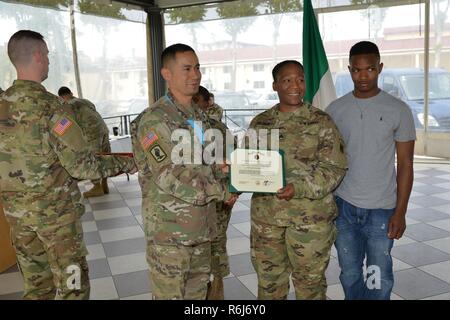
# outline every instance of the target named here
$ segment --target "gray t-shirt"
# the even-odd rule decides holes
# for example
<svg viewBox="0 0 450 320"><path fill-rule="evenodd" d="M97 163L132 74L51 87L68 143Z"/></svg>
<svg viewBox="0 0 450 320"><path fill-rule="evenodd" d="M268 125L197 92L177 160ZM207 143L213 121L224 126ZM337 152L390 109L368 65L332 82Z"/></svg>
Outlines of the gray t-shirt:
<svg viewBox="0 0 450 320"><path fill-rule="evenodd" d="M369 209L391 209L396 207L396 187L395 154L396 150L395 142L401 142L412 141L416 139L415 127L411 110L405 103L381 90L376 96L365 99L355 98L352 91L330 104L326 111L330 114L342 135L345 143L348 162L348 171L343 180L334 193L338 196L357 207Z"/></svg>

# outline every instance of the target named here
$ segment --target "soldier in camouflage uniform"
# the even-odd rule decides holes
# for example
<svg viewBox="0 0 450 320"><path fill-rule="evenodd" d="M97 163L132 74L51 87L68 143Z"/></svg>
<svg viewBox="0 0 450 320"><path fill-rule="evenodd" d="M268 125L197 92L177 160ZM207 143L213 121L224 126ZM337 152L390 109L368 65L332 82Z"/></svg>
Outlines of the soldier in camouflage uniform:
<svg viewBox="0 0 450 320"><path fill-rule="evenodd" d="M100 114L96 110L94 105L88 100L74 97L69 88L65 87L61 87L58 91L58 95L71 109L75 117L74 119L81 128L87 140L88 145L93 152L98 153L111 153L111 148L109 140L109 130ZM83 193L84 198L100 196L109 193L107 178L92 180L93 188Z"/></svg>
<svg viewBox="0 0 450 320"><path fill-rule="evenodd" d="M234 200L226 204L222 201L216 201L217 227L217 234L211 244L211 274L214 276L208 288L207 300L224 300L223 278L230 274L229 263L229 259L226 248L227 238L226 234L231 215L232 208L238 196L234 194ZM233 150L236 144L234 138L225 124L212 118L209 119L212 127L219 130L223 138L223 159L227 159L227 143L230 143L229 150ZM206 113L209 108L209 101L210 92L205 88L200 86L199 91L193 98L194 102ZM227 174L221 174L218 178L224 189L228 188L229 179ZM225 139L229 135L229 140Z"/></svg>
<svg viewBox="0 0 450 320"><path fill-rule="evenodd" d="M15 33L8 42L8 54L17 71L18 79L0 98L0 195L4 210L11 229L11 236L24 282L24 299L88 299L90 290L86 257L87 252L83 239L83 233L80 219L84 211L76 179L97 178L135 171L134 160L127 158L106 156L102 157L96 156L85 148L86 144L82 131L71 116L64 111L58 98L48 92L40 83L47 78L49 61L47 47L41 34L27 30L23 30Z"/></svg>
<svg viewBox="0 0 450 320"><path fill-rule="evenodd" d="M209 102L209 106L206 111L208 117L217 121L222 121L223 112L223 108L216 104L214 100L214 94L212 93L210 93Z"/></svg>
<svg viewBox="0 0 450 320"><path fill-rule="evenodd" d="M153 298L158 299L205 299L210 276L211 242L216 234L216 218L215 207L216 201L223 201L225 192L217 179L219 167L214 165L186 161L181 163L175 161L181 151L175 148L184 143L203 145L203 131L211 128L206 115L192 103L192 97L198 90L201 78L198 59L192 48L182 44L176 44L164 49L162 56L162 76L167 81L169 93L143 112L132 122L132 141L135 158L139 171L139 180L142 191L142 213L147 243L147 260L149 264ZM172 135L176 129L183 129L190 134L189 139L178 144L172 141ZM201 121L202 128L194 121Z"/></svg>
<svg viewBox="0 0 450 320"><path fill-rule="evenodd" d="M251 202L251 245L252 261L258 276L258 299L286 299L289 289L289 276L292 276L297 299L326 299L326 285L325 273L330 257L330 250L335 238L335 227L333 221L336 217L337 211L332 192L338 185L345 173L346 161L342 139L334 123L326 113L302 101L305 91L303 66L297 61L287 60L276 65L273 70L273 88L278 94L280 103L255 117L249 127L255 129L279 129L279 148L285 152L284 166L287 185L275 194L254 193Z"/></svg>
<svg viewBox="0 0 450 320"><path fill-rule="evenodd" d="M4 92L0 86L0 94Z"/></svg>

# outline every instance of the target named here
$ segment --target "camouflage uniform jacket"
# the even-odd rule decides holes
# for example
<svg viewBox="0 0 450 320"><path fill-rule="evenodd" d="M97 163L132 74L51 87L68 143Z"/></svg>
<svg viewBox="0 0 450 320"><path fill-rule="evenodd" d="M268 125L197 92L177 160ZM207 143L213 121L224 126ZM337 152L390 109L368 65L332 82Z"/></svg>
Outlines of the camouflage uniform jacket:
<svg viewBox="0 0 450 320"><path fill-rule="evenodd" d="M93 151L106 151L102 147L103 143L109 144L109 130L100 114L95 110L95 106L89 101L85 99L73 98L67 102L74 115L74 119L81 128L85 136L88 143Z"/></svg>
<svg viewBox="0 0 450 320"><path fill-rule="evenodd" d="M209 129L210 125L206 116L197 106L185 107L178 104L170 94L159 99L156 103L145 110L132 122L131 129L133 150L139 171L139 180L142 192L142 208L147 238L157 244L167 244L194 245L212 240L215 236L216 226L215 201L222 201L224 197L224 191L217 179L217 172L215 166L200 164L174 164L171 159L173 149L177 144L171 140L172 133L177 129L184 129L190 132L192 146L194 139L199 139L193 128L187 121L191 119L202 122L203 130Z"/></svg>
<svg viewBox="0 0 450 320"><path fill-rule="evenodd" d="M222 120L223 112L223 111L222 107L221 107L215 103L210 107L208 108L206 112L209 118L210 118L219 122Z"/></svg>
<svg viewBox="0 0 450 320"><path fill-rule="evenodd" d="M132 169L134 165L133 159L107 156L98 157L88 151L83 133L71 115L64 111L57 97L48 92L42 85L33 81L17 80L0 98L0 193L6 214L21 219L23 223L38 226L53 223L58 219L59 223L69 223L79 218L84 211L84 207L79 201L81 196L75 179L98 179Z"/></svg>
<svg viewBox="0 0 450 320"><path fill-rule="evenodd" d="M337 128L328 114L306 103L293 112L280 112L277 105L255 117L251 123L249 128L260 129L279 129L279 148L285 152L284 165L286 183L294 184L295 194L291 201L280 200L273 194L253 194L251 208L252 219L274 225L287 226L291 225L298 226L312 224L323 221L331 221L336 217L337 211L332 191L338 186L346 171L347 161L344 152L344 143Z"/></svg>

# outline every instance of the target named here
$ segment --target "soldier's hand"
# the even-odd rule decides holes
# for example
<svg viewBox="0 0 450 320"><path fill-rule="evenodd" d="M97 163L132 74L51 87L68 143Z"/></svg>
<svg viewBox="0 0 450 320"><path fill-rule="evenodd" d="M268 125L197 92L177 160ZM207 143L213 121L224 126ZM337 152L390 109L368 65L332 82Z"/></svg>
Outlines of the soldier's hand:
<svg viewBox="0 0 450 320"><path fill-rule="evenodd" d="M235 203L237 200L239 196L238 194L232 194L232 196L226 201L224 201L224 204L229 207L232 207Z"/></svg>
<svg viewBox="0 0 450 320"><path fill-rule="evenodd" d="M223 174L227 175L229 173L230 169L229 168L229 164L228 166L225 162L224 164L219 165L219 167L221 170Z"/></svg>
<svg viewBox="0 0 450 320"><path fill-rule="evenodd" d="M292 183L290 183L285 186L285 187L278 190L277 193L277 198L281 200L282 199L289 201L291 199L292 199L295 193L295 191L294 187Z"/></svg>

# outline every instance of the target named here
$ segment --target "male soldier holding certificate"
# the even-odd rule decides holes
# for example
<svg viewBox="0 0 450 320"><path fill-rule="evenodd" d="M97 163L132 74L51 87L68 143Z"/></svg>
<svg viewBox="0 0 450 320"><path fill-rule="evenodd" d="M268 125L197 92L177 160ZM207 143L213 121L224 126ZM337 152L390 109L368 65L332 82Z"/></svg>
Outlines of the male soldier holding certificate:
<svg viewBox="0 0 450 320"><path fill-rule="evenodd" d="M192 145L204 146L204 131L211 128L207 116L193 103L192 98L198 91L201 79L200 67L197 55L191 47L183 44L175 44L165 49L162 54L162 68L161 73L168 85L169 92L153 105L142 112L132 123L132 141L135 158L139 171L139 180L142 191L142 212L147 242L147 260L150 267L150 278L153 290L153 299L205 299L211 271L211 242L216 235L216 201L233 198L229 194L224 197L226 193L218 179L219 166L205 164L202 160L198 162L189 157L188 162L179 162L179 157L185 158L186 154L181 155L176 142L171 137L179 131L187 132Z"/></svg>

